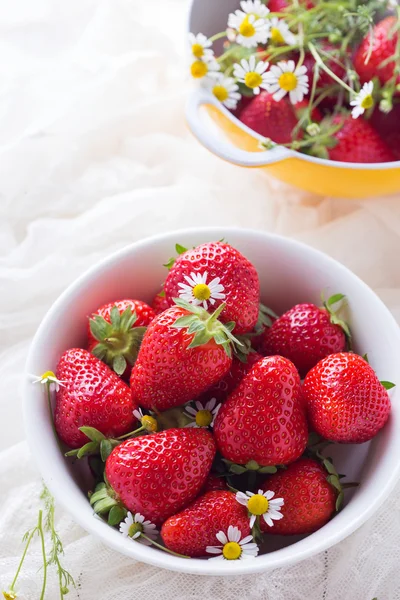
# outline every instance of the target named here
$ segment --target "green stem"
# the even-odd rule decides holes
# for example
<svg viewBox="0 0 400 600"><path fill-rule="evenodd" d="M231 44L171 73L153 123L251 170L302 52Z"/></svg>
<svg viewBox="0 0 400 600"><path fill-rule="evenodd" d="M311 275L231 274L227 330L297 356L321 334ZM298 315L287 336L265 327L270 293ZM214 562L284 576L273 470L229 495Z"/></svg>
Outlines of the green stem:
<svg viewBox="0 0 400 600"><path fill-rule="evenodd" d="M43 582L41 594L39 600L44 600L47 582L47 562L45 544L42 520L43 513L40 509L39 514L37 529L41 540L41 547L43 559Z"/></svg>
<svg viewBox="0 0 400 600"><path fill-rule="evenodd" d="M316 62L328 75L348 91L352 96L354 93L353 89L344 82L330 69L325 64L318 53L314 45L309 41L308 47Z"/></svg>
<svg viewBox="0 0 400 600"><path fill-rule="evenodd" d="M115 439L119 440L123 440L132 436L145 430L145 429L144 425L136 430L123 435Z"/></svg>
<svg viewBox="0 0 400 600"><path fill-rule="evenodd" d="M214 42L224 37L226 37L226 31L215 34L208 39L212 42Z"/></svg>
<svg viewBox="0 0 400 600"><path fill-rule="evenodd" d="M20 562L18 566L17 571L13 580L10 587L10 591L15 591L15 586L21 570L27 553L29 547L33 537L37 531L37 527L35 527L29 535Z"/></svg>
<svg viewBox="0 0 400 600"><path fill-rule="evenodd" d="M219 62L223 62L229 56L237 51L237 46L233 46L230 48L216 59L218 63Z"/></svg>
<svg viewBox="0 0 400 600"><path fill-rule="evenodd" d="M180 554L173 551L159 544L153 540L143 533L141 533L140 537L142 537L147 540L153 545L162 550L174 556L187 559L190 558L189 556Z"/></svg>

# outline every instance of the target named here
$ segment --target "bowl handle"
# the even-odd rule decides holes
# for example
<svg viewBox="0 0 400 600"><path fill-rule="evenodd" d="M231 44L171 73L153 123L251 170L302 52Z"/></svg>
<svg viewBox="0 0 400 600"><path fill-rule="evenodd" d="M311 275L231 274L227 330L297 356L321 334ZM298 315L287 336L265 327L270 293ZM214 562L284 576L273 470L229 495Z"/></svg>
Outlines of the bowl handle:
<svg viewBox="0 0 400 600"><path fill-rule="evenodd" d="M277 146L270 150L255 152L251 152L239 149L228 142L217 138L212 130L208 125L200 109L204 105L213 105L230 119L231 115L212 94L206 90L199 88L192 93L187 103L186 110L186 116L189 127L194 135L203 146L216 155L221 158L239 166L250 167L259 167L274 163L293 156L293 151L282 146ZM243 125L242 126L251 135L255 135L252 130Z"/></svg>

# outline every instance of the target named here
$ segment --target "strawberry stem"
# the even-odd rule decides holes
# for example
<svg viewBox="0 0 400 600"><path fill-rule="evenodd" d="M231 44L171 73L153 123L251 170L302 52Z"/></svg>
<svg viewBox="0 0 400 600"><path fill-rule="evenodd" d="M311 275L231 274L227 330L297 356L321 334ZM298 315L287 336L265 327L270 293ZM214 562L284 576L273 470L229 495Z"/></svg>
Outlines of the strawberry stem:
<svg viewBox="0 0 400 600"><path fill-rule="evenodd" d="M143 533L142 534L141 532L140 537L142 537L148 541L153 545L158 548L174 556L187 559L191 557L177 553L159 544L153 540Z"/></svg>

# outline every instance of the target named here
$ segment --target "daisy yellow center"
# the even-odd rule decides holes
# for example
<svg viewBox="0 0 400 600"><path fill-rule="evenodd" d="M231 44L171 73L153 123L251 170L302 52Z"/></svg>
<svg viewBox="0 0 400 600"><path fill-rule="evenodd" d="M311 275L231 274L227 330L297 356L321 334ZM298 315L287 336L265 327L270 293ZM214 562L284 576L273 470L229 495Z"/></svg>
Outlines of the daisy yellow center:
<svg viewBox="0 0 400 600"><path fill-rule="evenodd" d="M256 495L251 496L247 503L247 507L250 513L257 516L261 515L267 512L269 504L268 500L263 495L259 494L254 494Z"/></svg>
<svg viewBox="0 0 400 600"><path fill-rule="evenodd" d="M211 297L211 293L210 289L206 284L202 283L198 284L193 287L193 296L198 300L207 300Z"/></svg>
<svg viewBox="0 0 400 600"><path fill-rule="evenodd" d="M200 78L204 77L207 73L208 72L208 68L206 64L200 60L196 60L198 61L193 62L191 66L191 73L194 78Z"/></svg>
<svg viewBox="0 0 400 600"><path fill-rule="evenodd" d="M43 380L50 377L55 379L56 377L54 372L50 371L47 371L41 375L41 379Z"/></svg>
<svg viewBox="0 0 400 600"><path fill-rule="evenodd" d="M272 43L277 44L283 44L285 41L280 30L278 28L274 27L272 27L270 32L271 38Z"/></svg>
<svg viewBox="0 0 400 600"><path fill-rule="evenodd" d="M221 102L223 102L227 100L229 95L227 90L224 86L220 85L216 85L213 89L213 93L216 98Z"/></svg>
<svg viewBox="0 0 400 600"><path fill-rule="evenodd" d="M137 523L135 522L129 527L128 534L129 537L132 537L138 532L142 533L143 531L143 527L141 523Z"/></svg>
<svg viewBox="0 0 400 600"><path fill-rule="evenodd" d="M362 101L361 103L361 107L366 110L371 109L374 103L373 99L371 95L367 95Z"/></svg>
<svg viewBox="0 0 400 600"><path fill-rule="evenodd" d="M241 555L242 553L242 549L238 542L229 542L223 546L223 555L225 559L230 560L234 560L238 559Z"/></svg>
<svg viewBox="0 0 400 600"><path fill-rule="evenodd" d="M255 72L247 72L245 76L244 81L246 86L252 89L256 88L260 86L262 82L262 78L260 74Z"/></svg>
<svg viewBox="0 0 400 600"><path fill-rule="evenodd" d="M157 422L155 418L151 416L146 415L142 417L141 422L142 425L147 431L156 432L158 428L158 426Z"/></svg>
<svg viewBox="0 0 400 600"><path fill-rule="evenodd" d="M202 58L204 55L204 49L202 45L198 43L194 43L192 47L192 54L197 58Z"/></svg>
<svg viewBox="0 0 400 600"><path fill-rule="evenodd" d="M290 72L284 72L279 78L279 86L284 90L288 92L293 91L297 86L297 78L295 74Z"/></svg>
<svg viewBox="0 0 400 600"><path fill-rule="evenodd" d="M239 27L239 33L244 37L251 37L255 35L256 31L254 25L249 21L249 17L247 16L243 21Z"/></svg>
<svg viewBox="0 0 400 600"><path fill-rule="evenodd" d="M208 410L199 410L196 414L196 424L200 427L208 427L211 423L213 418L212 413Z"/></svg>
<svg viewBox="0 0 400 600"><path fill-rule="evenodd" d="M9 591L10 592L3 592L3 597L4 595L5 600L15 600L17 599L17 595L13 592Z"/></svg>

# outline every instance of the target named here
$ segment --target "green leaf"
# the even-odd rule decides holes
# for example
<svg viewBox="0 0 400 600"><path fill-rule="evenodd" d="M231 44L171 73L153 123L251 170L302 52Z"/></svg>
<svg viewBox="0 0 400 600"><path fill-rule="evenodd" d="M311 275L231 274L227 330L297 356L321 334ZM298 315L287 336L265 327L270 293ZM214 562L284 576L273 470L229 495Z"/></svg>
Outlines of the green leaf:
<svg viewBox="0 0 400 600"><path fill-rule="evenodd" d="M233 463L230 467L230 472L234 473L239 475L244 473L248 470L246 468L240 465L234 464Z"/></svg>
<svg viewBox="0 0 400 600"><path fill-rule="evenodd" d="M103 343L98 343L92 350L92 354L101 360L103 360L106 358L108 349L107 348Z"/></svg>
<svg viewBox="0 0 400 600"><path fill-rule="evenodd" d="M213 337L204 330L203 330L196 333L188 347L188 349L196 348L205 344Z"/></svg>
<svg viewBox="0 0 400 600"><path fill-rule="evenodd" d="M119 329L120 328L121 318L120 312L117 306L115 305L114 305L111 310L110 315L110 320L115 329Z"/></svg>
<svg viewBox="0 0 400 600"><path fill-rule="evenodd" d="M114 357L113 362L113 370L114 370L116 374L121 375L124 373L127 366L127 363L125 359L122 355L118 355Z"/></svg>
<svg viewBox="0 0 400 600"><path fill-rule="evenodd" d="M117 501L115 499L108 497L98 501L94 504L94 511L98 514L105 514L109 512L113 506L117 505Z"/></svg>
<svg viewBox="0 0 400 600"><path fill-rule="evenodd" d="M100 455L103 462L106 462L107 459L111 453L113 449L113 445L110 440L106 439L100 442Z"/></svg>
<svg viewBox="0 0 400 600"><path fill-rule="evenodd" d="M169 271L172 268L176 260L176 258L175 257L171 257L167 262L162 265L167 268Z"/></svg>
<svg viewBox="0 0 400 600"><path fill-rule="evenodd" d="M393 383L388 381L381 381L382 386L387 390L389 390L396 386L397 385Z"/></svg>
<svg viewBox="0 0 400 600"><path fill-rule="evenodd" d="M165 295L165 290L163 289L159 292L158 296L162 298L164 298L166 294Z"/></svg>
<svg viewBox="0 0 400 600"><path fill-rule="evenodd" d="M334 295L333 295L328 299L326 304L329 306L333 306L332 305L337 303L342 300L346 297L344 294L336 294Z"/></svg>
<svg viewBox="0 0 400 600"><path fill-rule="evenodd" d="M258 472L264 474L268 474L266 473L273 474L277 472L277 467L275 466L264 466L266 467L261 467Z"/></svg>
<svg viewBox="0 0 400 600"><path fill-rule="evenodd" d="M108 516L108 524L112 526L115 526L120 524L122 520L126 518L127 513L126 509L118 505L114 505L111 509Z"/></svg>
<svg viewBox="0 0 400 600"><path fill-rule="evenodd" d="M339 479L337 475L330 475L327 477L327 481L340 492L342 491L342 487L340 483Z"/></svg>
<svg viewBox="0 0 400 600"><path fill-rule="evenodd" d="M272 310L272 309L261 303L259 305L259 310L264 314L268 315L273 318L276 319L280 317Z"/></svg>
<svg viewBox="0 0 400 600"><path fill-rule="evenodd" d="M106 436L99 431L93 427L85 426L83 426L78 429L83 433L92 441L97 442L101 442L101 440L106 439Z"/></svg>
<svg viewBox="0 0 400 600"><path fill-rule="evenodd" d="M173 301L175 305L188 311L193 314L200 316L208 315L207 311L205 311L202 307L196 306L180 298L173 298Z"/></svg>
<svg viewBox="0 0 400 600"><path fill-rule="evenodd" d="M182 317L180 317L173 323L172 327L177 328L184 328L189 327L192 323L197 322L199 321L196 317L196 315L190 314L191 315L186 315Z"/></svg>
<svg viewBox="0 0 400 600"><path fill-rule="evenodd" d="M180 255L187 251L188 249L181 245L177 243L175 246L175 249L178 255Z"/></svg>
<svg viewBox="0 0 400 600"><path fill-rule="evenodd" d="M102 341L111 333L112 329L111 325L105 319L99 315L95 315L94 317L90 319L89 324L91 333L96 340L100 342Z"/></svg>
<svg viewBox="0 0 400 600"><path fill-rule="evenodd" d="M205 330L205 324L201 321L195 318L194 316L194 320L190 325L188 329L188 333L190 334Z"/></svg>
<svg viewBox="0 0 400 600"><path fill-rule="evenodd" d="M247 470L254 471L258 471L260 467L260 465L255 460L251 460L247 462L245 466Z"/></svg>
<svg viewBox="0 0 400 600"><path fill-rule="evenodd" d="M92 453L97 453L99 446L100 445L96 442L89 442L80 448L77 454L77 458L80 459L85 456Z"/></svg>
<svg viewBox="0 0 400 600"><path fill-rule="evenodd" d="M368 354L366 353L361 357L369 364Z"/></svg>
<svg viewBox="0 0 400 600"><path fill-rule="evenodd" d="M323 464L328 473L337 477L338 477L337 471L331 461L327 459L326 458L323 462Z"/></svg>
<svg viewBox="0 0 400 600"><path fill-rule="evenodd" d="M341 508L343 503L344 497L344 492L342 491L341 490L337 497L336 502L336 506L335 506L337 513Z"/></svg>

